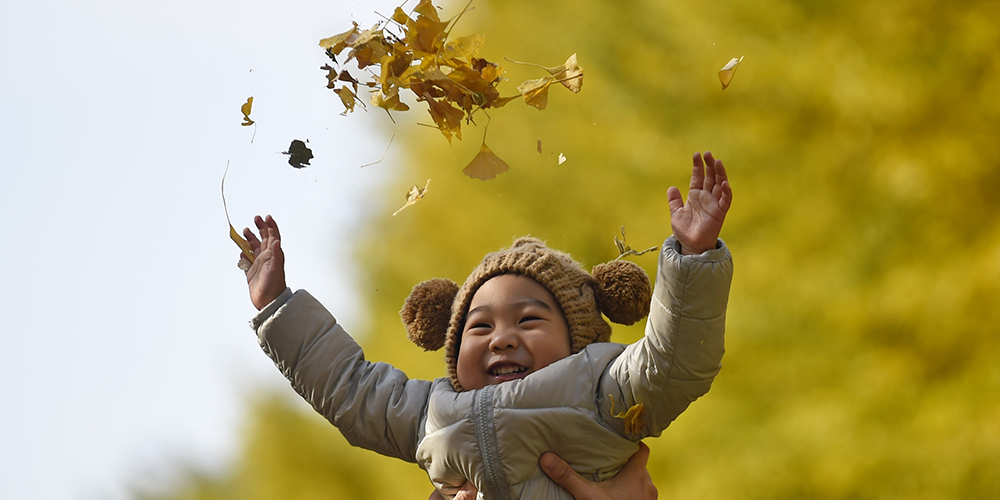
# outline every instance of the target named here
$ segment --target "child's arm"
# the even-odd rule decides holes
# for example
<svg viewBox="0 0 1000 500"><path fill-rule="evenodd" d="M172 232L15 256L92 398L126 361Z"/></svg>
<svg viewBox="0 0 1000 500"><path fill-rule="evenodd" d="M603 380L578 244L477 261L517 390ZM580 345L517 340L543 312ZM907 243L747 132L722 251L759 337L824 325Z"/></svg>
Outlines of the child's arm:
<svg viewBox="0 0 1000 500"><path fill-rule="evenodd" d="M314 409L333 423L352 444L413 462L421 429L420 425L431 385L429 381L409 380L403 372L387 364L367 362L362 350L323 306L304 290L293 293L286 287L278 227L269 215L265 220L258 216L255 222L262 236L259 241L248 228L244 232L256 257L247 275L251 301L261 311L250 324L257 332L260 345L295 389Z"/></svg>
<svg viewBox="0 0 1000 500"><path fill-rule="evenodd" d="M732 259L725 245L718 237L726 214L731 204L732 194L724 168L710 153L706 153L707 170L700 155L696 153L688 199L685 205L676 186L667 190L674 236L667 239L661 250L652 303L644 338L628 347L608 368L625 402L613 411L620 412L636 404L643 404L645 428L636 437L657 436L693 401L707 392L720 368L724 347L725 314L732 274Z"/></svg>

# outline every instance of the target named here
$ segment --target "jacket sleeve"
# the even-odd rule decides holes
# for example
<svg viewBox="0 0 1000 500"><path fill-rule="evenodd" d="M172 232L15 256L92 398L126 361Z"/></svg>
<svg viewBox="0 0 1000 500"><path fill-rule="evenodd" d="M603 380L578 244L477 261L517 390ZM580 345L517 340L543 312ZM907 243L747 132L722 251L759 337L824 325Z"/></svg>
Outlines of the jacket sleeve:
<svg viewBox="0 0 1000 500"><path fill-rule="evenodd" d="M684 256L680 254L680 245L673 236L664 241L660 254L650 313L647 321L644 338L629 346L609 367L609 375L618 383L625 405L615 410L620 412L638 403L643 403L645 427L638 437L657 436L697 398L707 393L720 368L724 349L725 316L733 268L732 257L722 240L718 240L716 248L698 255Z"/></svg>
<svg viewBox="0 0 1000 500"><path fill-rule="evenodd" d="M303 289L293 293L287 288L274 302L263 309L250 323L256 331L261 347L291 384L295 391L338 428L351 444L411 462L415 461L416 448L423 426L431 383L423 380L409 380L403 372L385 363L372 363L365 360L362 350L320 303Z"/></svg>

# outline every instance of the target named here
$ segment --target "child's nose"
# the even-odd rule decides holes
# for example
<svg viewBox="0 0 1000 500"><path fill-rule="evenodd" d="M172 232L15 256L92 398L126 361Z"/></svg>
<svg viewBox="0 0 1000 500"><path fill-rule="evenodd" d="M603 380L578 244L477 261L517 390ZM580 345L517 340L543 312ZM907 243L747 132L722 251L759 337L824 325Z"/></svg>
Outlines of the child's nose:
<svg viewBox="0 0 1000 500"><path fill-rule="evenodd" d="M491 351L494 352L510 349L516 349L519 345L519 337L509 328L495 330L489 345Z"/></svg>

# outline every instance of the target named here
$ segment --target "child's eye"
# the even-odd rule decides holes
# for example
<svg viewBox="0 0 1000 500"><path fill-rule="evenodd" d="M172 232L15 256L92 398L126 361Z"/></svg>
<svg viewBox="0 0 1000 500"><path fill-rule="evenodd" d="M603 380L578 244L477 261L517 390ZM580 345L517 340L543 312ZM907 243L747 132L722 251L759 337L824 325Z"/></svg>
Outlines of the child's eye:
<svg viewBox="0 0 1000 500"><path fill-rule="evenodd" d="M538 321L542 320L542 318L535 316L524 316L520 321L521 324L528 322L534 321Z"/></svg>
<svg viewBox="0 0 1000 500"><path fill-rule="evenodd" d="M474 330L488 330L492 328L488 323L475 323L468 327L467 331L475 333Z"/></svg>

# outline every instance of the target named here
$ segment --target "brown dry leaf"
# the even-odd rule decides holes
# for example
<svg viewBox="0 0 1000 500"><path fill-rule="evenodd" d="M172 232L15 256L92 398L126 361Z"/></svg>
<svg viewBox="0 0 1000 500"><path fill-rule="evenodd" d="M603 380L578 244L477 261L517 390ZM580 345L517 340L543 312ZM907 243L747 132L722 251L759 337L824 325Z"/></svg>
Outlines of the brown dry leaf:
<svg viewBox="0 0 1000 500"><path fill-rule="evenodd" d="M722 90L725 90L729 85L739 65L745 56L741 56L738 58L732 58L723 68L719 70L719 78L722 84Z"/></svg>
<svg viewBox="0 0 1000 500"><path fill-rule="evenodd" d="M584 70L578 66L576 53L573 53L563 65L545 69L552 74L554 78L571 91L575 93L579 93L582 87Z"/></svg>
<svg viewBox="0 0 1000 500"><path fill-rule="evenodd" d="M443 99L438 100L431 98L426 92L423 99L428 102L429 108L428 110L439 129L450 142L453 135L461 141L461 121L464 114L462 110L453 106L451 103Z"/></svg>
<svg viewBox="0 0 1000 500"><path fill-rule="evenodd" d="M225 213L230 232L230 237L242 251L240 263L240 268L243 269L243 264L244 258L252 263L255 257L251 248L247 240L242 237L232 225L228 214L228 210L225 198L224 189L224 185L229 166L229 162L227 160L227 165L222 179L221 190Z"/></svg>
<svg viewBox="0 0 1000 500"><path fill-rule="evenodd" d="M495 178L496 176L505 172L509 169L509 165L493 153L489 147L483 142L480 151L467 166L463 169L463 173L470 177L482 180L487 180Z"/></svg>
<svg viewBox="0 0 1000 500"><path fill-rule="evenodd" d="M622 413L615 413L614 409L615 405L613 395L608 394L612 405L611 413L614 418L624 419L625 434L635 435L640 433L645 426L644 417L644 407L641 403L634 405Z"/></svg>
<svg viewBox="0 0 1000 500"><path fill-rule="evenodd" d="M418 201L423 198L428 190L430 179L428 179L423 189L421 189L416 185L411 186L406 196L406 203L392 214L394 216L406 208L414 204Z"/></svg>
<svg viewBox="0 0 1000 500"><path fill-rule="evenodd" d="M248 98L246 103L241 106L241 110L244 117L243 120L242 125L245 126L253 125L255 123L249 116L251 112L252 108L253 97L252 96Z"/></svg>
<svg viewBox="0 0 1000 500"><path fill-rule="evenodd" d="M325 64L319 68L328 72L326 77L328 81L327 88L334 89L336 88L336 82L338 78L338 75L335 68L331 67L329 64Z"/></svg>
<svg viewBox="0 0 1000 500"><path fill-rule="evenodd" d="M529 80L524 82L518 86L518 90L523 96L526 104L533 106L540 110L544 110L547 105L547 96L549 87L555 80L551 77L544 77L539 79Z"/></svg>

